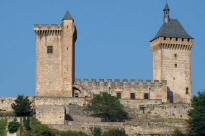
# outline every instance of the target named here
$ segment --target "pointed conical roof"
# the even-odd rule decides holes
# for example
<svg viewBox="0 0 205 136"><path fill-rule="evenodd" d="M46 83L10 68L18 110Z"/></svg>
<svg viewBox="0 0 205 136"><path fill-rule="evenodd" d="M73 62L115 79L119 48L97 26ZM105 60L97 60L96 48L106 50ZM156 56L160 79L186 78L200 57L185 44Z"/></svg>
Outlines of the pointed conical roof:
<svg viewBox="0 0 205 136"><path fill-rule="evenodd" d="M165 5L165 8L162 10L166 11L164 10L170 10L167 2Z"/></svg>
<svg viewBox="0 0 205 136"><path fill-rule="evenodd" d="M185 30L178 20L176 19L169 19L169 21L168 22L164 22L155 36L151 41L152 41L160 37L164 37L179 38L188 38L193 39ZM164 10L164 11L169 10L168 4L166 3Z"/></svg>
<svg viewBox="0 0 205 136"><path fill-rule="evenodd" d="M74 20L69 12L70 11L67 11L64 16L62 20Z"/></svg>
<svg viewBox="0 0 205 136"><path fill-rule="evenodd" d="M152 41L160 37L166 37L181 38L188 38L193 39L185 30L182 25L181 25L177 19L169 19L171 20L167 23L164 23L161 27L157 34L155 36Z"/></svg>

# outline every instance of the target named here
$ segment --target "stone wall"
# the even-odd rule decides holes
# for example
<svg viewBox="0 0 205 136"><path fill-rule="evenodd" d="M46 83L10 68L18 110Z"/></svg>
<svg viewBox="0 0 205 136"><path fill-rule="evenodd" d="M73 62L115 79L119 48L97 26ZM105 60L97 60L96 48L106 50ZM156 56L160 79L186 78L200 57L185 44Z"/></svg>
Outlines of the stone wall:
<svg viewBox="0 0 205 136"><path fill-rule="evenodd" d="M158 82L160 81L156 80L153 82L152 82L149 80L148 79L145 83L141 80L140 79L137 83L135 80L130 80L130 82L126 79L121 82L120 81L119 79L114 80L114 82L113 83L111 79L108 79L105 83L103 79L99 79L99 82L96 81L96 79L92 79L90 83L88 79L84 79L81 83L81 80L80 79L76 79L74 85L74 93L78 93L78 97L92 97L93 94L98 94L101 92L107 92L112 95L117 97L117 93L120 93L121 97L121 99L131 99L131 93L133 93L135 98L133 99L146 99L145 96L146 93L148 95L148 99L157 99L157 100L161 99L163 103L164 102L168 102L167 95L167 88L166 81Z"/></svg>
<svg viewBox="0 0 205 136"><path fill-rule="evenodd" d="M86 133L91 134L90 129L91 128L96 127L100 128L104 131L106 131L110 129L119 128L123 128L129 136L136 136L136 134L150 135L155 134L165 135L169 135L177 128L183 131L183 132L186 131L184 123L177 123L159 122L137 122L134 124L125 123L119 122L99 122L95 123L79 122L69 121L71 122L68 122L64 125L49 125L50 128L52 128L65 131L68 130L77 131L81 131Z"/></svg>
<svg viewBox="0 0 205 136"><path fill-rule="evenodd" d="M14 100L17 98L15 97L6 97L4 98L0 98L0 109L3 111L13 111L11 105L13 102L14 104Z"/></svg>
<svg viewBox="0 0 205 136"><path fill-rule="evenodd" d="M36 118L40 121L41 121L42 124L64 124L65 120L65 110L64 106L51 106L45 105L47 106L37 106L36 109Z"/></svg>
<svg viewBox="0 0 205 136"><path fill-rule="evenodd" d="M61 48L61 35L62 31L61 28L56 25L52 25L52 26L45 25L39 26L40 25L36 25L34 26L34 30L36 37L36 96L60 96L62 95L61 88L62 84L62 80L61 73L62 75L61 58L61 51L62 53L60 46ZM52 46L53 50L53 53L47 53L47 50L48 46Z"/></svg>
<svg viewBox="0 0 205 136"><path fill-rule="evenodd" d="M141 99L135 100L130 100L120 99L121 104L125 105L123 106L125 107L135 109L139 109L140 106L145 105L145 106L148 105L155 105L162 104L162 100L139 100Z"/></svg>
<svg viewBox="0 0 205 136"><path fill-rule="evenodd" d="M137 104L140 106L135 108L126 108L127 111L131 117L131 118L136 119L170 119L180 119L185 120L183 119L188 119L188 115L187 114L188 112L191 108L191 106L187 104L146 104ZM141 108L140 107L144 107L144 110Z"/></svg>
<svg viewBox="0 0 205 136"><path fill-rule="evenodd" d="M56 106L54 105L64 106L74 104L82 106L86 104L86 98L67 98L63 97L65 98L51 97L35 97L35 106L50 105Z"/></svg>
<svg viewBox="0 0 205 136"><path fill-rule="evenodd" d="M0 113L2 111L6 111L10 112L13 111L11 105L11 104L15 102L15 99L18 97L0 97ZM34 97L29 97L29 100L33 102L34 101Z"/></svg>

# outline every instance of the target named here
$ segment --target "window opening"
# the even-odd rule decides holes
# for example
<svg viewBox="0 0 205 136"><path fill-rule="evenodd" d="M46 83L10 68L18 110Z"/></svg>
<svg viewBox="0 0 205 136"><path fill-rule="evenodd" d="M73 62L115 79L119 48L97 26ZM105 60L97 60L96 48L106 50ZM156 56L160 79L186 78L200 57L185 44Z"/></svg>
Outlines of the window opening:
<svg viewBox="0 0 205 136"><path fill-rule="evenodd" d="M121 99L121 93L117 93L117 98L120 99Z"/></svg>
<svg viewBox="0 0 205 136"><path fill-rule="evenodd" d="M74 97L79 97L78 93L76 93L75 92Z"/></svg>
<svg viewBox="0 0 205 136"><path fill-rule="evenodd" d="M187 96L189 93L189 88L187 86L186 91Z"/></svg>
<svg viewBox="0 0 205 136"><path fill-rule="evenodd" d="M149 99L149 94L148 93L144 93L144 99Z"/></svg>
<svg viewBox="0 0 205 136"><path fill-rule="evenodd" d="M130 93L130 97L131 99L135 99L135 93Z"/></svg>
<svg viewBox="0 0 205 136"><path fill-rule="evenodd" d="M53 53L53 46L47 46L47 52L48 54Z"/></svg>

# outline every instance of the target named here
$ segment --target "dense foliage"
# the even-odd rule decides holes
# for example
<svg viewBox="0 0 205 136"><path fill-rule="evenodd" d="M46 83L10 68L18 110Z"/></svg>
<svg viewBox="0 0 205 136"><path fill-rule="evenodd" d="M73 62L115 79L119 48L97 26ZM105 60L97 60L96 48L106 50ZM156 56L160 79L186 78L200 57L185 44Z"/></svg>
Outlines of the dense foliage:
<svg viewBox="0 0 205 136"><path fill-rule="evenodd" d="M65 131L66 132L62 131L59 131L48 128L46 125L43 125L38 121L34 118L31 118L30 127L31 129L30 130L26 130L24 133L24 136L88 136L88 135L81 132Z"/></svg>
<svg viewBox="0 0 205 136"><path fill-rule="evenodd" d="M17 116L30 116L32 113L32 105L31 107L32 102L28 99L29 98L22 95L19 95L15 101L16 102L11 105L14 111Z"/></svg>
<svg viewBox="0 0 205 136"><path fill-rule="evenodd" d="M199 91L198 96L194 96L192 101L192 105L193 109L190 110L188 114L190 118L188 121L189 127L189 135L194 136L205 136L205 91L201 92L200 93Z"/></svg>
<svg viewBox="0 0 205 136"><path fill-rule="evenodd" d="M6 128L7 124L7 120L0 120L0 136L6 136L7 134Z"/></svg>
<svg viewBox="0 0 205 136"><path fill-rule="evenodd" d="M18 128L19 130L20 125L17 121L16 117L13 121L9 122L8 126L8 130L10 133L14 133L17 132Z"/></svg>
<svg viewBox="0 0 205 136"><path fill-rule="evenodd" d="M101 136L102 133L100 128L91 128L91 130L92 136Z"/></svg>
<svg viewBox="0 0 205 136"><path fill-rule="evenodd" d="M102 136L128 136L123 129L114 129L104 132Z"/></svg>
<svg viewBox="0 0 205 136"><path fill-rule="evenodd" d="M177 129L173 132L172 136L187 136L181 132L181 131Z"/></svg>
<svg viewBox="0 0 205 136"><path fill-rule="evenodd" d="M127 119L128 119L128 115L126 111L125 111L123 106L120 102L117 97L112 96L109 94L104 92L99 94L92 96L94 97L90 100L89 101L85 109L93 112L93 116L97 117L101 117L103 121L108 122L118 122L123 121Z"/></svg>

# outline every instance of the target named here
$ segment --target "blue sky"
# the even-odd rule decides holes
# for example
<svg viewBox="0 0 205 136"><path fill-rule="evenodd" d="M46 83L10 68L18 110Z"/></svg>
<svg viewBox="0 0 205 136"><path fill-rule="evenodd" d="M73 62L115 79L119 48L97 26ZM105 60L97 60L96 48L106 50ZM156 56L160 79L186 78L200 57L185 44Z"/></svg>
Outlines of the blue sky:
<svg viewBox="0 0 205 136"><path fill-rule="evenodd" d="M60 24L62 18L68 9L75 20L78 31L78 39L76 45L76 78L82 78L124 79L130 79L143 80L152 79L152 55L149 46L149 42L154 36L162 24L163 10L166 0L80 0L0 0L0 60L1 64L0 71L0 96L15 96L19 94L30 95L35 95L35 38L33 28L33 24ZM193 94L200 90L205 90L204 78L205 76L205 25L205 0L168 0L169 6L171 10L171 18L177 18L191 36L195 38L194 46L192 54L192 72Z"/></svg>

